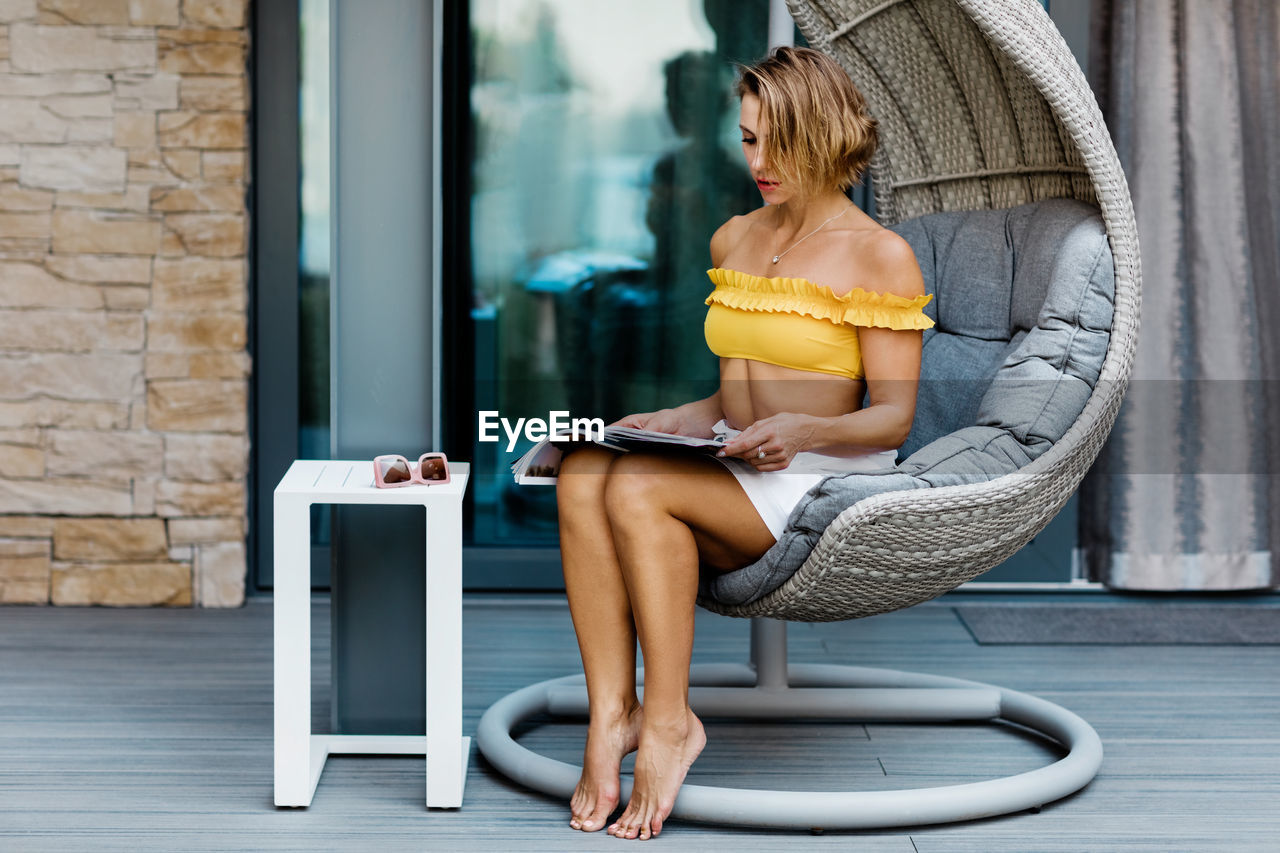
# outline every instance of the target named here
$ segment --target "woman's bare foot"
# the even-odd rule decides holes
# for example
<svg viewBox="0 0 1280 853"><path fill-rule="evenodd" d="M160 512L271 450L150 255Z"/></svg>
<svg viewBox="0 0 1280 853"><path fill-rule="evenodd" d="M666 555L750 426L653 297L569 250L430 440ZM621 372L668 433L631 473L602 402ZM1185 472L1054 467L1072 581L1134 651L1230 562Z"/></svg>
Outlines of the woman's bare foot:
<svg viewBox="0 0 1280 853"><path fill-rule="evenodd" d="M589 724L582 775L571 800L571 827L588 832L597 831L604 827L609 816L617 805L620 797L619 773L622 757L637 749L642 723L642 708L638 705L614 715L593 715Z"/></svg>
<svg viewBox="0 0 1280 853"><path fill-rule="evenodd" d="M679 790L692 764L705 746L706 740L703 726L692 710L688 710L686 720L668 725L660 725L647 721L641 732L635 767L634 784L631 800L623 814L607 831L618 838L647 839L659 835L665 818L670 814Z"/></svg>

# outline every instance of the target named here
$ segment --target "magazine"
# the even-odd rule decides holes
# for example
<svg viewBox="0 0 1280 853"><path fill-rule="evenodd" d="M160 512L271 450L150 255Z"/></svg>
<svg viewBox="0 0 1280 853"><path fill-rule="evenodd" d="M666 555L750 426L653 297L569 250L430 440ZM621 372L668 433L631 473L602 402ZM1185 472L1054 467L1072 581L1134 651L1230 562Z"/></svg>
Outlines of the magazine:
<svg viewBox="0 0 1280 853"><path fill-rule="evenodd" d="M542 439L510 466L516 481L520 485L555 485L565 445L593 444L620 452L640 450L713 455L726 443L723 437L705 438L658 432L629 427L609 426L604 429L602 434L582 434L575 436L569 433L559 433Z"/></svg>

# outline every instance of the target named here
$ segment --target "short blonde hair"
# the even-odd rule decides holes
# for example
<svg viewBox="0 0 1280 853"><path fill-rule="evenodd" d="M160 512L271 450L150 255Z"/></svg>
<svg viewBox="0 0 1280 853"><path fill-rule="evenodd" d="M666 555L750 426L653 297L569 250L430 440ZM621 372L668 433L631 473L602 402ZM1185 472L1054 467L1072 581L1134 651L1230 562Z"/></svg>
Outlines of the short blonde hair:
<svg viewBox="0 0 1280 853"><path fill-rule="evenodd" d="M761 100L761 114L769 126L764 151L771 168L804 197L834 186L845 192L862 178L878 145L878 123L867 111L866 100L837 61L814 49L783 46L774 49L769 56L750 65L740 65L736 94L740 98L749 93Z"/></svg>

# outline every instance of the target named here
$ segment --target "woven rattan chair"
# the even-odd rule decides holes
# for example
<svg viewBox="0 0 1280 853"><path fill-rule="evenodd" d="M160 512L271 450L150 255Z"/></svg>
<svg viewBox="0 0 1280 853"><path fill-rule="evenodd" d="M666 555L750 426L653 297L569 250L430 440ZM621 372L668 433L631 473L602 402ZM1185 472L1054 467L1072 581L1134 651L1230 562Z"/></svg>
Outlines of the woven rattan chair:
<svg viewBox="0 0 1280 853"><path fill-rule="evenodd" d="M1101 742L1087 722L1061 707L1017 691L950 677L848 666L786 664L785 621L833 621L877 615L931 599L1003 562L1039 533L1073 494L1105 441L1125 393L1136 346L1141 281L1136 230L1126 182L1097 104L1066 44L1036 0L789 0L791 11L810 44L837 57L866 96L883 134L872 169L878 218L911 240L924 269L935 262L929 236L987 227L1001 251L1006 238L1033 244L1047 216L1075 237L1095 226L1105 253L1105 269L1084 272L1111 290L1081 289L1077 303L1105 301L1102 327L1071 313L1049 316L1062 299L1061 270L1010 289L1042 287L1039 334L1060 333L1073 340L1099 340L1096 363L1077 371L1060 389L1079 398L1068 421L1046 435L1019 434L1002 420L1000 407L1025 400L1018 388L979 370L966 377L981 386L963 412L946 412L946 382L932 404L925 399L928 374L940 370L950 293L936 280L939 327L926 331L921 404L897 471L884 476L864 474L826 480L793 514L781 541L758 564L705 587L698 603L725 616L752 617L752 665L694 666L691 705L701 715L793 720L800 718L909 721L1006 720L1032 728L1066 749L1066 755L1048 767L1006 778L937 788L825 793L724 789L685 784L672 817L760 826L804 828L862 828L947 822L1036 808L1088 785L1101 765ZM510 729L533 714L585 714L583 677L572 676L526 687L492 705L479 724L478 743L485 756L507 777L565 798L573 792L581 769L530 752L511 740ZM1015 334L993 367L1012 373L1042 362L1024 357L1030 335ZM1037 250L1054 256L1056 244Z"/></svg>

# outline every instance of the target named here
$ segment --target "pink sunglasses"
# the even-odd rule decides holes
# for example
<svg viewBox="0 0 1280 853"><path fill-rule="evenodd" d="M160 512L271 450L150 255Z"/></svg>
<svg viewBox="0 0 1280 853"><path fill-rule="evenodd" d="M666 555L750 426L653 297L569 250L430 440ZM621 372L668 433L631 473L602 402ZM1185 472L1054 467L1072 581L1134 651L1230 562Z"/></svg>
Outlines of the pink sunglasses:
<svg viewBox="0 0 1280 853"><path fill-rule="evenodd" d="M398 455L382 455L374 458L374 474L375 486L379 488L391 488L414 485L437 485L450 483L450 475L446 454L439 452L428 452L419 457L417 464L412 466L405 457Z"/></svg>

